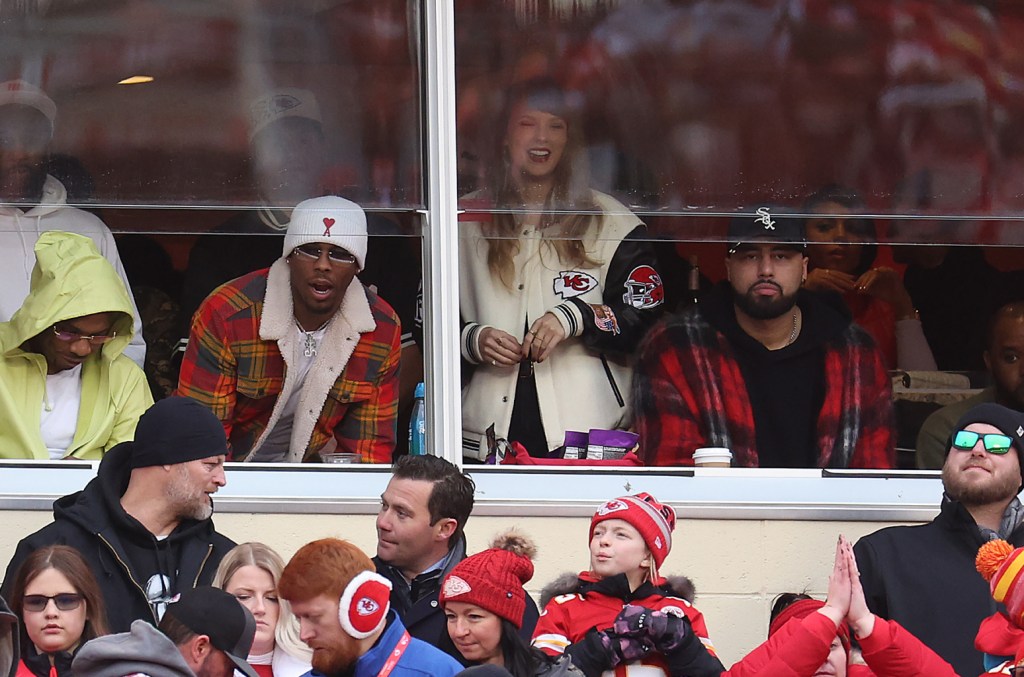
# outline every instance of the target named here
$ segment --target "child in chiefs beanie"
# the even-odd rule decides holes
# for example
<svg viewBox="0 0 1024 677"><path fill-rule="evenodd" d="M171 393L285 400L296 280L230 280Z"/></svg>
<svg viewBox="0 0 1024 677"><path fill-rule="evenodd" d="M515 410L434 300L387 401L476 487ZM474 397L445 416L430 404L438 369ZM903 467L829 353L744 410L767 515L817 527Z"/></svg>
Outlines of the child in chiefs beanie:
<svg viewBox="0 0 1024 677"><path fill-rule="evenodd" d="M569 652L574 662L589 676L599 668L591 659L610 646L612 666L637 664L659 668L667 675L718 675L724 668L715 656L702 614L670 587L658 571L671 549L676 517L674 510L646 493L611 499L599 507L591 521L589 537L590 551L590 569L579 574L573 589L553 598L545 607L534 633L534 646L552 657Z"/></svg>
<svg viewBox="0 0 1024 677"><path fill-rule="evenodd" d="M983 620L979 627L974 645L986 655L984 667L988 670L1002 663L1002 668L1011 668L1018 665L1024 665L1024 578L1019 575L1024 565L1024 548L1015 548L1004 540L996 539L982 545L976 557L976 568L990 584L990 590L995 601L1004 604L1006 611L999 611Z"/></svg>

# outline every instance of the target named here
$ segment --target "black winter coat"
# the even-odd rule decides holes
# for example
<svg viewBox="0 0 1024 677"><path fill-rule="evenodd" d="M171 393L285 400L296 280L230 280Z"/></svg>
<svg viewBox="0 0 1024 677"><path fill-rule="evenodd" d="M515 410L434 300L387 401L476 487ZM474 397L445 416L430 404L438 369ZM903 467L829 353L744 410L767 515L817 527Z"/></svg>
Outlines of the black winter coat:
<svg viewBox="0 0 1024 677"><path fill-rule="evenodd" d="M944 498L939 516L926 525L887 527L860 539L854 549L868 606L878 616L898 622L949 663L959 675L978 675L984 672L982 655L973 645L980 622L998 610L987 583L974 567L977 551L985 540L972 516L960 503ZM1024 525L1020 525L1007 540L1016 547L1024 545Z"/></svg>
<svg viewBox="0 0 1024 677"><path fill-rule="evenodd" d="M196 586L210 584L220 561L236 543L215 531L213 520L183 520L167 538L158 540L136 520L126 513L120 505L120 498L128 486L130 441L116 446L106 454L100 464L97 475L83 490L61 498L54 503L54 522L20 541L7 568L0 594L6 598L10 595L16 571L29 554L40 547L57 544L73 546L83 557L96 578L105 603L109 629L112 633L129 632L132 621L140 619L156 623L166 601L171 595ZM154 580L160 577L169 584L154 590Z"/></svg>

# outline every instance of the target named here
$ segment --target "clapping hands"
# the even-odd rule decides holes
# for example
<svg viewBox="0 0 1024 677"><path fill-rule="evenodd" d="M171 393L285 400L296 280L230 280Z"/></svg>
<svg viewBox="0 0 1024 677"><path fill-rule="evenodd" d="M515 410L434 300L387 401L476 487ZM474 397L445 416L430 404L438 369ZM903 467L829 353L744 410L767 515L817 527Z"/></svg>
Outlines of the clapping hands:
<svg viewBox="0 0 1024 677"><path fill-rule="evenodd" d="M818 612L829 617L839 627L841 623L846 622L851 626L856 637L860 638L869 635L873 629L875 617L868 609L851 543L841 534L837 543L833 572L829 578L828 595L825 606Z"/></svg>

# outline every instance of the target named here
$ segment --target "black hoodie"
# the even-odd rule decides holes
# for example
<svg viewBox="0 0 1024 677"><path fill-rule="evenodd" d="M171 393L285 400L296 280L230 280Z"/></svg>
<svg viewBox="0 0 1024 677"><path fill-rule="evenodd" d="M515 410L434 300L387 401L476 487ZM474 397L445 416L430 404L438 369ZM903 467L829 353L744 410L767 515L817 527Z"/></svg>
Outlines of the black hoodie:
<svg viewBox="0 0 1024 677"><path fill-rule="evenodd" d="M777 350L769 350L740 327L734 309L734 292L727 282L723 282L706 295L700 306L700 311L712 326L726 336L731 345L745 382L754 420L760 467L815 467L819 458L817 420L826 395L825 358L826 345L840 337L852 321L839 295L798 290L797 300L803 319L799 335L792 344Z"/></svg>
<svg viewBox="0 0 1024 677"><path fill-rule="evenodd" d="M40 547L57 544L69 545L77 549L95 575L107 608L107 620L111 633L127 632L135 618L157 623L166 602L173 595L187 589L211 583L220 560L235 545L233 541L216 532L212 520L183 520L168 537L159 540L120 507L120 498L126 489L130 475L128 460L131 442L112 448L101 461L97 475L83 490L61 498L54 503L54 522L19 542L14 556L8 566L0 594L9 595L18 566L31 552Z"/></svg>

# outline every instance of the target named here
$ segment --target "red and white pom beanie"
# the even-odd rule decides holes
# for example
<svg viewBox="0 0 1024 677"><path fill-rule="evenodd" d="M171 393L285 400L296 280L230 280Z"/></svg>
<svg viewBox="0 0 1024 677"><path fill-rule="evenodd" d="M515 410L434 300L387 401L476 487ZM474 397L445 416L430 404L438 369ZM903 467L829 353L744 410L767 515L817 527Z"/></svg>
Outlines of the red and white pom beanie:
<svg viewBox="0 0 1024 677"><path fill-rule="evenodd" d="M660 568L671 549L671 534L675 527L676 517L674 509L657 501L652 495L644 492L634 495L619 497L608 501L601 506L593 516L588 540L592 540L595 527L601 522L612 519L622 519L638 530L653 558L656 567Z"/></svg>

